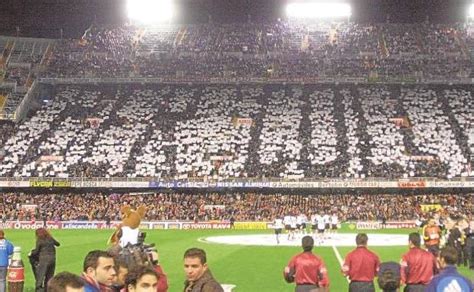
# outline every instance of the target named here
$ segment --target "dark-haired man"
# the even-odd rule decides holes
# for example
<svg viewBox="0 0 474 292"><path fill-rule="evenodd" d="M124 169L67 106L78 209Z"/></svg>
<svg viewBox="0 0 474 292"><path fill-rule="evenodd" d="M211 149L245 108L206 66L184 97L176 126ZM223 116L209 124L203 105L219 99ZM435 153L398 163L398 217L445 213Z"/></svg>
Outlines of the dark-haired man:
<svg viewBox="0 0 474 292"><path fill-rule="evenodd" d="M76 275L69 272L62 272L57 274L48 281L47 286L47 292L83 292L85 283L83 279Z"/></svg>
<svg viewBox="0 0 474 292"><path fill-rule="evenodd" d="M319 292L328 291L329 284L329 280L325 264L321 257L312 253L312 250L314 246L314 239L310 236L304 236L302 239L302 244L303 252L293 257L285 268L284 271L284 278L289 283L296 283L295 291L300 292Z"/></svg>
<svg viewBox="0 0 474 292"><path fill-rule="evenodd" d="M409 242L409 251L403 255L400 264L401 283L406 285L404 291L407 292L423 292L427 284L429 283L436 271L436 260L432 253L420 248L421 242L421 237L419 233L414 232L414 233L409 234L408 244Z"/></svg>
<svg viewBox="0 0 474 292"><path fill-rule="evenodd" d="M125 284L128 292L156 292L158 285L158 280L159 276L153 268L149 266L137 266L131 269L126 276L125 280Z"/></svg>
<svg viewBox="0 0 474 292"><path fill-rule="evenodd" d="M117 277L114 265L114 260L113 256L109 252L99 250L95 250L88 253L85 257L83 267L83 273L82 277L86 283L85 284L85 292L105 292L110 291L112 284L116 281L116 277Z"/></svg>
<svg viewBox="0 0 474 292"><path fill-rule="evenodd" d="M351 252L346 257L342 269L343 274L349 277L350 281L349 288L349 292L375 292L375 287L373 281L379 270L380 262L379 257L374 253L367 249L368 236L364 233L359 233L356 237L357 248Z"/></svg>
<svg viewBox="0 0 474 292"><path fill-rule="evenodd" d="M466 278L457 272L456 265L458 258L458 253L455 248L448 246L442 249L438 257L438 263L441 270L440 274L436 275L432 280L427 287L425 291L427 292L448 291L466 292L470 292L474 291L474 287L470 280Z"/></svg>
<svg viewBox="0 0 474 292"><path fill-rule="evenodd" d="M215 280L207 265L207 259L205 251L201 249L197 248L191 248L186 251L184 255L184 269L186 277L184 292L222 292L224 291L220 284Z"/></svg>

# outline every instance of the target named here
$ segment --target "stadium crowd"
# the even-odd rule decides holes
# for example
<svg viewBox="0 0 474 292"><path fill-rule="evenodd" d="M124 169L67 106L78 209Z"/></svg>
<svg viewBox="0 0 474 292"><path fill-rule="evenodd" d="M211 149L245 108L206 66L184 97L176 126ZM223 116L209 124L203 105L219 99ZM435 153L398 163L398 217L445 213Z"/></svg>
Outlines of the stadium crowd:
<svg viewBox="0 0 474 292"><path fill-rule="evenodd" d="M125 87L112 85L96 86L57 86L55 98L37 111L32 117L13 127L1 128L0 176L29 177L141 177L179 180L193 178L203 179L266 178L290 179L323 178L376 178L399 179L415 177L429 177L448 178L473 176L472 157L474 142L469 134L474 127L471 90L465 87L421 86L412 87L386 86L289 86L277 85L255 86L148 86L134 85Z"/></svg>
<svg viewBox="0 0 474 292"><path fill-rule="evenodd" d="M380 78L391 77L419 79L424 77L443 78L447 76L466 77L470 75L471 65L465 43L467 38L466 28L458 24L451 25L429 24L389 24L363 25L351 23L303 23L282 21L271 23L255 23L216 25L211 23L179 27L175 25L162 25L145 29L128 25L114 28L100 28L92 27L86 31L81 41L67 39L57 46L43 77L132 77L209 78L254 77L260 78L367 77L371 72Z"/></svg>
<svg viewBox="0 0 474 292"><path fill-rule="evenodd" d="M151 178L175 180L200 179L280 179L361 178L404 179L418 177L452 178L473 177L474 129L472 88L457 86L328 85L312 86L267 85L263 86L219 86L70 85L56 87L54 99L44 104L32 117L18 124L0 123L0 177L106 177ZM146 29L131 26L111 27L90 27L80 40L63 40L58 43L41 77L163 77L172 79L225 78L300 79L321 77L396 78L407 80L461 78L470 76L472 66L466 44L468 38L466 30L462 25L409 24L295 23L278 21L274 23L208 24L182 26L166 25ZM474 215L474 194L354 194L322 195L243 192L190 194L177 192L114 194L89 191L83 194L71 193L42 194L20 193L1 193L0 212L2 220L52 221L73 220L123 220L117 212L122 205L149 206L144 220L229 221L272 221L290 214L323 214L337 216L341 221L398 220L422 220L429 216L422 205L441 206L444 218L465 216L471 220ZM121 259L104 251L92 251L85 258L83 280L73 281L73 285L94 287L97 291L112 291L111 286L119 277ZM154 291L165 274L153 270L158 262L151 257L151 269L132 269L119 288L134 291L144 275L152 276ZM12 67L5 74L5 79L23 87L35 75L28 68ZM185 270L188 258L197 259L200 267L206 264L203 250L190 249L184 254ZM186 291L193 291L201 280L187 273ZM347 263L341 268L354 284L362 283L350 269ZM420 236L409 236L410 249L420 248ZM450 253L443 250L440 255L447 265L454 265ZM37 291L43 291L49 280L40 278L37 282ZM42 55L24 59L26 63L39 64ZM206 279L222 291L216 280L206 271ZM304 252L311 251L314 241L303 242ZM410 266L409 256L403 256L401 265ZM285 279L291 283L291 269L285 270ZM48 239L48 232L44 230L37 240ZM368 245L366 239L356 242L361 246ZM100 274L98 267L106 269L108 274ZM38 242L33 256L41 251ZM414 280L413 285L429 285ZM109 277L102 283L98 276ZM50 245L49 256L55 254ZM167 290L166 277L163 291Z"/></svg>
<svg viewBox="0 0 474 292"><path fill-rule="evenodd" d="M13 135L14 131L15 124L11 122L7 121L0 123L0 145L3 145L7 139L11 137Z"/></svg>
<svg viewBox="0 0 474 292"><path fill-rule="evenodd" d="M444 209L445 214L455 217L462 216L472 217L474 213L474 194L428 194L424 195L364 194L316 195L286 194L266 194L249 192L221 193L202 193L192 194L175 192L135 194L112 194L89 192L84 194L65 193L61 194L42 194L6 193L2 195L2 206L0 210L3 220L44 220L53 221L76 220L121 220L121 216L116 212L121 206L126 205L136 206L145 205L148 209L144 220L191 220L202 221L217 220L226 221L232 218L239 221L271 221L275 218L281 218L288 214L307 214L308 218L312 214L335 214L343 221L392 220L411 220L426 218L427 214L422 210L421 205L440 204ZM26 207L36 205L31 210Z"/></svg>

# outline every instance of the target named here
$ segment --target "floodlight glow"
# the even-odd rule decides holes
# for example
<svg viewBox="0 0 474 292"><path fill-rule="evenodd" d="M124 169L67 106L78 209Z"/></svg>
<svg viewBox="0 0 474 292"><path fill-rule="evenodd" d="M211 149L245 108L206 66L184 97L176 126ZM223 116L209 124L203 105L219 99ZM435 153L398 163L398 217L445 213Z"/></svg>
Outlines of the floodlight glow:
<svg viewBox="0 0 474 292"><path fill-rule="evenodd" d="M468 11L468 17L470 18L474 18L474 3L470 5Z"/></svg>
<svg viewBox="0 0 474 292"><path fill-rule="evenodd" d="M289 17L302 18L327 18L350 17L351 15L351 6L346 3L292 3L287 5L286 12Z"/></svg>
<svg viewBox="0 0 474 292"><path fill-rule="evenodd" d="M147 23L165 22L170 20L173 16L174 12L174 8L173 4L171 0L127 0L127 10L129 18L140 22Z"/></svg>

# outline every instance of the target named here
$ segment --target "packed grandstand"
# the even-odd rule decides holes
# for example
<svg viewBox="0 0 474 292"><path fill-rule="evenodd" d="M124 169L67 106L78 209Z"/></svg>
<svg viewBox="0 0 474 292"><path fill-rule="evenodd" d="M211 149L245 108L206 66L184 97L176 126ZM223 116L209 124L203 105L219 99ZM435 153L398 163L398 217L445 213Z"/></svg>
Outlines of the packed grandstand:
<svg viewBox="0 0 474 292"><path fill-rule="evenodd" d="M285 246L297 246L300 238L309 238L322 258L334 257L322 271L332 275L331 291L344 291L351 284L368 281L339 275L347 267L348 245L366 246L369 232L370 248L384 256L383 260L399 262L408 242L420 247L420 233L426 247L457 247L459 270L467 276L474 265L474 21L436 23L420 20L416 23L398 23L388 17L384 22L368 23L346 20L321 20L288 18L267 20L247 14L246 21L219 23L209 17L207 22L144 24L139 21L88 22L84 14L100 13L83 1L47 0L38 7L47 10L25 18L24 25L37 26L35 38L21 36L20 20L0 18L0 63L0 241L6 236L25 251L32 243L25 228L47 233L53 230L58 252L58 269L80 272L77 266L86 250L109 247L107 257L113 257L112 273L135 268L137 257L125 263L121 257L138 247L145 263L166 268L157 275L172 291L182 290L182 253L192 246L203 246L209 253L210 264L227 291L283 291L281 275ZM69 8L77 13L66 25L85 27L70 39L61 27L59 38L40 38L49 19L53 28L60 12ZM91 278L99 291L136 291L115 275L103 283L84 266L84 280ZM50 276L38 274L33 252L29 254L32 274L26 266L26 286L43 292ZM394 281L405 286L427 284L436 271L432 266L428 281ZM198 291L189 272L185 291ZM319 287L320 283L292 279L298 285ZM152 229L226 229L230 230L162 231ZM126 3L162 3L166 1L132 1ZM287 266L284 279L291 283L290 271ZM357 242L362 234L366 236L365 245ZM69 232L57 229L94 229ZM398 273L411 270L397 265ZM253 245L275 246L268 250Z"/></svg>
<svg viewBox="0 0 474 292"><path fill-rule="evenodd" d="M80 40L51 41L46 49L33 40L5 39L3 57L8 64L43 64L39 74L7 67L4 82L15 82L17 87L25 87L27 81L59 82L74 77L94 79L108 77L145 77L176 82L183 81L218 82L233 81L280 82L280 84L201 85L82 85L56 86L50 100L29 119L16 126L2 126L11 135L4 134L3 161L0 172L4 176L34 176L71 177L78 176L161 177L179 179L208 176L217 178L256 177L286 178L383 177L395 178L424 177L454 178L472 176L473 131L471 90L469 86L431 85L359 85L370 79L377 81L396 79L407 82L416 80L463 79L471 75L470 47L472 40L469 25L409 25L385 24L366 26L350 23L303 23L277 22L270 24L200 25L147 27L89 28ZM327 79L354 83L350 85L301 85ZM299 84L281 85L287 82L299 80Z"/></svg>
<svg viewBox="0 0 474 292"><path fill-rule="evenodd" d="M408 226L414 226L414 217L420 224L430 216L431 212L442 207L444 213L455 219L466 217L471 218L474 214L474 203L471 196L464 194L433 194L411 195L357 193L330 195L317 195L311 196L294 193L228 192L229 193L205 192L200 193L192 192L133 192L125 194L89 191L85 193L58 193L54 194L6 193L2 196L3 213L2 218L4 222L11 221L40 222L45 221L55 224L62 221L121 221L121 215L117 211L124 205L138 206L142 205L149 206L143 221L228 222L232 219L237 221L272 222L274 218L282 218L288 214L305 214L309 217L313 214L326 214L335 215L343 222L359 222L384 221L407 222Z"/></svg>
<svg viewBox="0 0 474 292"><path fill-rule="evenodd" d="M0 37L1 93L2 116L6 119L0 125L0 176L6 178L3 187L141 187L251 187L402 188L449 187L472 188L474 156L474 100L471 84L474 31L471 23L437 24L426 22L416 24L335 22L279 20L265 23L132 25L104 26L92 25L77 39L39 39L15 37ZM272 214L254 214L240 219L270 218ZM191 218L196 215L182 214L169 217L175 219ZM379 214L361 214L365 218L378 218ZM406 215L396 214L392 219L406 219ZM472 196L468 195L466 207L472 205ZM319 182L304 185L296 182Z"/></svg>

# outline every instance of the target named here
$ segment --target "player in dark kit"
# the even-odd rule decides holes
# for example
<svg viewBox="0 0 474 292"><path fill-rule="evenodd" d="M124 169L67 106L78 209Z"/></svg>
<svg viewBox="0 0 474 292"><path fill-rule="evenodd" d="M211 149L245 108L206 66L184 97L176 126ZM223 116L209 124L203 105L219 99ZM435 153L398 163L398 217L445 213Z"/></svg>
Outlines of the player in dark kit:
<svg viewBox="0 0 474 292"><path fill-rule="evenodd" d="M285 268L284 271L284 278L289 283L296 283L295 292L323 292L328 291L329 284L329 280L326 267L324 261L318 256L312 253L314 242L313 238L310 236L304 236L302 239L302 244L303 252L293 257Z"/></svg>
<svg viewBox="0 0 474 292"><path fill-rule="evenodd" d="M404 291L407 292L423 292L426 286L430 281L436 271L436 260L432 253L420 248L421 242L421 236L417 233L411 233L409 236L409 244L410 250L402 256L401 263L400 262L401 268L400 272L401 274L401 282L406 285Z"/></svg>
<svg viewBox="0 0 474 292"><path fill-rule="evenodd" d="M349 292L375 292L375 287L373 281L379 269L380 263L379 257L373 252L367 249L368 236L364 233L359 233L356 237L357 248L348 254L345 259L342 269L343 274L349 277L351 281L349 287Z"/></svg>

